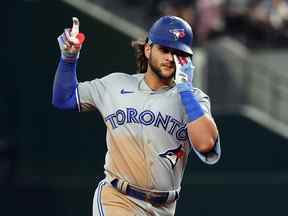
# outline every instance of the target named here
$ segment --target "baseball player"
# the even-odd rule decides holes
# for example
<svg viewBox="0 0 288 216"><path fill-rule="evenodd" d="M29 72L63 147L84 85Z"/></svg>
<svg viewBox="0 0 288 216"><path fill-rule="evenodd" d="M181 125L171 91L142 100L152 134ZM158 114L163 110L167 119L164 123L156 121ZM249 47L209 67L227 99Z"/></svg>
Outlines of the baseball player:
<svg viewBox="0 0 288 216"><path fill-rule="evenodd" d="M182 178L189 154L191 150L197 154L202 161L208 164L214 164L219 160L220 154L219 136L216 125L211 115L209 97L199 89L192 86L194 67L192 60L192 30L188 23L180 18L173 16L164 16L157 20L150 29L147 39L142 43L138 41L133 44L137 54L137 62L139 73L131 75L119 72L89 81L78 83L76 75L76 66L82 44L85 38L83 33L79 33L79 22L78 18L73 18L73 27L65 30L58 38L61 51L61 58L55 75L52 102L55 107L62 109L72 109L80 111L99 110L107 127L107 150L104 169L106 178L100 182L95 192L93 203L93 216L100 215L117 216L162 215L169 216L175 214L176 202L179 197Z"/></svg>

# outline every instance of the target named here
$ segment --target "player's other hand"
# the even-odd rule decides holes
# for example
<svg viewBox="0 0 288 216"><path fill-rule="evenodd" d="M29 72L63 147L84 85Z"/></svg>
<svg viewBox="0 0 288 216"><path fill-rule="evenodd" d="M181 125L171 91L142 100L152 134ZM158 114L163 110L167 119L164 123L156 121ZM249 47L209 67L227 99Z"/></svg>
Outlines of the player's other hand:
<svg viewBox="0 0 288 216"><path fill-rule="evenodd" d="M65 29L63 33L57 38L61 52L61 56L63 60L70 62L75 62L79 57L80 50L85 39L85 35L79 31L80 22L79 22L78 18L74 17L72 18L73 22L73 25L71 29L69 28Z"/></svg>
<svg viewBox="0 0 288 216"><path fill-rule="evenodd" d="M188 57L173 55L174 61L176 66L175 81L179 91L190 90L192 89L192 83L194 71L195 67L192 62L191 57Z"/></svg>

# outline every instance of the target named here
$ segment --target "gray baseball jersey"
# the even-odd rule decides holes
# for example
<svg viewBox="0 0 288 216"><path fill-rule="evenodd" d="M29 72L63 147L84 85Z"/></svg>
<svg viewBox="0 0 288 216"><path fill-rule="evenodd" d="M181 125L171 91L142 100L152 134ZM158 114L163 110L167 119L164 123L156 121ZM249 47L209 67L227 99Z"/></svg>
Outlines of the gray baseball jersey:
<svg viewBox="0 0 288 216"><path fill-rule="evenodd" d="M140 74L130 75L122 73L113 73L100 79L79 83L78 90L80 103L83 111L88 111L92 109L99 109L107 127L107 151L104 168L106 177L110 179L115 177L123 179L136 186L150 190L163 191L180 190L181 182L189 153L192 148L204 163L212 164L220 158L220 148L219 139L212 153L205 155L198 152L190 143L186 130L187 116L178 95L176 87L165 87L156 91L151 90L144 80L144 74ZM210 115L210 104L208 96L198 89L194 87L194 94L205 112Z"/></svg>

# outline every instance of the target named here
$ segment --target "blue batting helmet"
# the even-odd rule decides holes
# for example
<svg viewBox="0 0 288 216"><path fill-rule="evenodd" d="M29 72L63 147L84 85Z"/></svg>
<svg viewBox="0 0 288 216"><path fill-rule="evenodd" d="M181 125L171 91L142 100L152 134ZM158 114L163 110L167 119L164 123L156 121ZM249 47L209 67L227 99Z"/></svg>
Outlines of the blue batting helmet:
<svg viewBox="0 0 288 216"><path fill-rule="evenodd" d="M193 33L191 28L189 24L184 20L178 17L174 16L163 16L154 23L150 29L148 34L148 38L149 42L150 42L164 46L182 51L191 55L193 54L193 52L191 48L192 47Z"/></svg>

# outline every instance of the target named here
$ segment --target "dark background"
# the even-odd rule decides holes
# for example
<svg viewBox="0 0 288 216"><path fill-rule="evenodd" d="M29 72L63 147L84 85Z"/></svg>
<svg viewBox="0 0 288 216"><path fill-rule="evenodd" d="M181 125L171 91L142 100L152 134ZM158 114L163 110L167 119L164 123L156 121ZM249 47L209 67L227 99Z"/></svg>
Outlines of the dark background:
<svg viewBox="0 0 288 216"><path fill-rule="evenodd" d="M100 77L115 71L134 73L135 69L134 53L130 46L131 39L121 34L62 3L54 1L16 1L3 3L1 7L1 19L4 26L1 30L1 53L0 118L0 148L0 216L17 215L91 215L93 194L99 180L103 178L103 170L105 151L105 128L99 113L77 113L60 111L52 107L51 102L52 84L59 57L59 52L56 38L67 27L71 27L71 16L78 16L81 22L81 31L85 32L87 40L83 47L78 68L78 79L82 81ZM219 129L223 154L219 163L213 166L207 166L192 154L184 177L181 197L178 203L177 215L197 215L201 216L212 215L286 215L288 174L287 140L263 128L249 120L237 115L214 115Z"/></svg>

